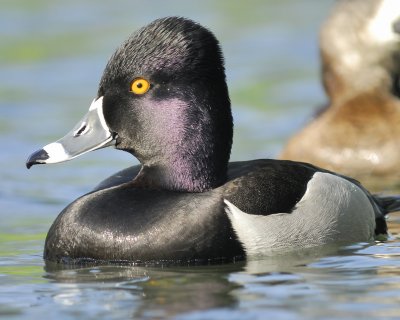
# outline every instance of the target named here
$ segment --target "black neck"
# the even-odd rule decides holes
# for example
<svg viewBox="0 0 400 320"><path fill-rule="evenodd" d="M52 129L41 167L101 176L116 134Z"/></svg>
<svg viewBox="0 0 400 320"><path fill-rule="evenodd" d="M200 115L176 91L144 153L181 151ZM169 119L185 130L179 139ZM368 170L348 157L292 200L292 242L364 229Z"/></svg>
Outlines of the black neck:
<svg viewBox="0 0 400 320"><path fill-rule="evenodd" d="M185 101L190 101L188 109L193 111L185 118L186 126L183 130L170 130L165 136L161 153L148 159L139 159L144 166L135 180L136 184L148 187L187 192L202 192L219 186L227 180L227 169L231 148L233 132L232 118L228 94L225 81L219 87L214 90L209 91L201 97L201 101L195 97L186 97ZM200 108L191 104L200 104L205 107Z"/></svg>
<svg viewBox="0 0 400 320"><path fill-rule="evenodd" d="M203 192L217 187L223 184L226 180L226 169L222 173L214 171L207 167L201 169L200 166L197 168L190 167L177 169L176 167L172 168L157 166L149 166L143 165L141 170L133 182L135 186L144 188L166 190L182 192Z"/></svg>

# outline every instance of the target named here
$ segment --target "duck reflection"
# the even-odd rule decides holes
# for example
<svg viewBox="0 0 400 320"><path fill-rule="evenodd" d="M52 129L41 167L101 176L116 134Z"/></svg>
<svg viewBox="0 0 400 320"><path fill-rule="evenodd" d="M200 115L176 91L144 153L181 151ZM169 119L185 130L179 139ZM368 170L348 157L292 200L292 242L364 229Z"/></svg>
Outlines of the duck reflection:
<svg viewBox="0 0 400 320"><path fill-rule="evenodd" d="M132 318L162 318L182 313L217 308L230 307L237 304L237 299L230 293L241 286L229 280L228 273L244 271L244 263L213 266L171 267L163 268L152 268L132 266L91 266L73 267L47 262L45 268L47 278L59 283L60 289L59 294L54 295L53 299L67 307L73 307L82 300L99 298L104 300L104 304L110 304L110 310L116 305L125 305L125 312L129 310ZM108 299L120 300L114 302Z"/></svg>
<svg viewBox="0 0 400 320"><path fill-rule="evenodd" d="M133 318L146 318L157 319L199 311L226 308L235 309L247 291L246 286L250 283L264 278L269 280L259 282L265 287L297 283L302 281L296 273L319 257L337 251L338 247L327 247L317 250L309 250L284 253L268 257L264 257L244 262L218 265L153 267L110 265L92 265L80 266L62 265L46 261L45 269L47 278L58 283L60 291L52 297L58 303L67 308L75 308L84 302L96 299L102 300L106 310L127 314Z"/></svg>

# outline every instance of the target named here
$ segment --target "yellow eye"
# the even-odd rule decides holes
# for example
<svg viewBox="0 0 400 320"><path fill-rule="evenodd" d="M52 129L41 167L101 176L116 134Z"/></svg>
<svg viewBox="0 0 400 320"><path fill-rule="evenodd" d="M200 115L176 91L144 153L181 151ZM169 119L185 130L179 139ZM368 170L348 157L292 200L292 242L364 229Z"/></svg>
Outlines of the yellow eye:
<svg viewBox="0 0 400 320"><path fill-rule="evenodd" d="M145 79L140 77L133 80L131 84L131 92L135 93L133 94L141 95L145 93L149 90L150 86L150 82Z"/></svg>

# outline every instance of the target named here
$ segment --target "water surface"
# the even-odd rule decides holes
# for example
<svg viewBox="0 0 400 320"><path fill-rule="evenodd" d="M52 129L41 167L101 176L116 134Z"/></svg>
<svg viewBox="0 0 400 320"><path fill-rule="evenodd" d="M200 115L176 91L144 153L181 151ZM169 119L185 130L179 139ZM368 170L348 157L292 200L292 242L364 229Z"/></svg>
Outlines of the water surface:
<svg viewBox="0 0 400 320"><path fill-rule="evenodd" d="M20 1L6 0L1 3L0 18L0 143L1 147L0 192L0 317L7 319L31 319L44 318L71 319L171 318L178 319L355 319L400 318L400 244L399 235L400 217L395 215L390 218L391 239L384 243L363 243L341 248L270 257L261 260L224 265L151 268L124 266L96 266L67 269L45 264L41 256L47 230L60 211L72 200L87 192L105 177L136 162L130 155L110 149L100 150L70 162L51 166L38 166L28 171L24 168L25 159L32 151L64 135L88 109L107 59L118 45L132 31L156 18L171 15L187 16L211 28L220 40L224 52L235 121L235 132L232 160L241 160L276 156L286 139L303 125L325 98L319 80L317 39L318 29L333 1L187 1L137 1L119 0L110 2L88 1Z"/></svg>

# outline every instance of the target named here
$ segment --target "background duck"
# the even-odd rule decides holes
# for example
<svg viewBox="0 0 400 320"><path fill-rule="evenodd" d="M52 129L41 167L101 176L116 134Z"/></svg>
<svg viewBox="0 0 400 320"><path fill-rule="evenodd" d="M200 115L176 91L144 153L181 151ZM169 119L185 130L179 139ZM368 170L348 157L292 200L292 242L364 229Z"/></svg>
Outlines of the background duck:
<svg viewBox="0 0 400 320"><path fill-rule="evenodd" d="M156 20L133 34L118 48L109 61L101 78L97 95L83 119L63 138L46 146L31 155L27 161L27 166L67 161L87 152L108 146L129 152L139 160L141 165L129 168L112 176L91 192L77 199L62 211L49 230L45 243L44 258L54 261L74 262L90 259L105 261L200 261L226 259L230 260L261 256L270 253L341 243L373 240L376 235L387 233L385 214L399 207L399 200L394 197L374 197L356 181L305 163L274 160L258 160L229 163L233 132L231 109L222 54L217 39L209 30L190 20L177 17Z"/></svg>
<svg viewBox="0 0 400 320"><path fill-rule="evenodd" d="M320 49L322 64L322 75L323 83L329 102L305 128L291 138L281 153L280 158L309 162L356 178L373 189L383 189L394 184L399 184L400 172L400 106L398 81L400 69L400 2L395 0L346 0L337 2L331 14L323 26L320 35Z"/></svg>

